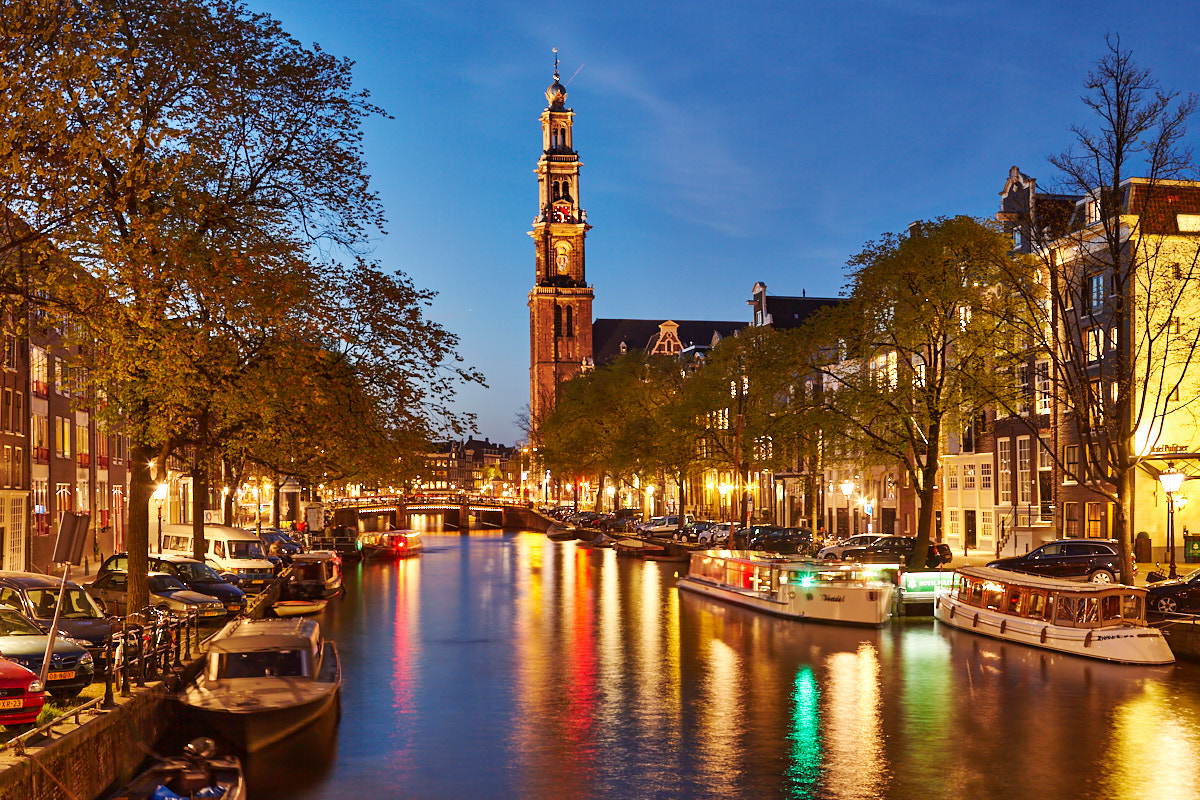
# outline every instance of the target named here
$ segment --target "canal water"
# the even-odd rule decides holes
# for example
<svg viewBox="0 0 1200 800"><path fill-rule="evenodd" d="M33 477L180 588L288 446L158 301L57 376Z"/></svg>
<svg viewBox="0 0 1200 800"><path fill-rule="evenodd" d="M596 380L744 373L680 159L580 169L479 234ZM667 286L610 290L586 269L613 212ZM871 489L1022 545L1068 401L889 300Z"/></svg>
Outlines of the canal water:
<svg viewBox="0 0 1200 800"><path fill-rule="evenodd" d="M900 621L878 631L779 620L675 590L676 577L686 565L617 558L614 552L551 542L541 533L426 535L426 552L411 560L347 566L346 593L319 618L343 656L342 719L256 756L248 764L252 799L379 800L386 798L574 799L591 798L1080 798L1180 800L1200 796L1200 667L1184 664L1162 668L1123 667L1045 653L949 629L928 619Z"/></svg>

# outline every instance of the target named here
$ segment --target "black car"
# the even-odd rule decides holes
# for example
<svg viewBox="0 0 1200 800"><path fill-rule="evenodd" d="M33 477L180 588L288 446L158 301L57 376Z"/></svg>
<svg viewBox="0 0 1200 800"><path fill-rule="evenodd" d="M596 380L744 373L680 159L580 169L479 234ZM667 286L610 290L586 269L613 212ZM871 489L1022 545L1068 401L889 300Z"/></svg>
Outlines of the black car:
<svg viewBox="0 0 1200 800"><path fill-rule="evenodd" d="M36 573L0 571L0 605L15 609L33 622L42 630L48 632L53 622L61 583L59 579ZM114 629L113 623L86 592L73 582L67 582L57 629L63 634L84 644L96 663L100 663L102 648Z"/></svg>
<svg viewBox="0 0 1200 800"><path fill-rule="evenodd" d="M149 558L148 571L165 573L175 577L189 589L219 599L230 617L240 613L246 608L246 597L244 591L219 574L209 565L184 556L163 554L157 555L151 554ZM128 564L128 554L118 553L104 560L97 573L97 580L111 572L126 573Z"/></svg>
<svg viewBox="0 0 1200 800"><path fill-rule="evenodd" d="M1163 613L1200 613L1200 568L1188 574L1176 579L1149 583L1145 586L1149 594L1147 600L1147 610Z"/></svg>
<svg viewBox="0 0 1200 800"><path fill-rule="evenodd" d="M1121 575L1119 543L1114 539L1061 539L1043 545L1021 556L998 559L988 563L987 566L1053 578L1083 580L1099 583L1113 583Z"/></svg>
<svg viewBox="0 0 1200 800"><path fill-rule="evenodd" d="M302 545L298 542L286 531L272 528L265 528L258 534L269 557L272 552L272 545L278 545L279 556L284 564L290 563L292 556L303 551Z"/></svg>
<svg viewBox="0 0 1200 800"><path fill-rule="evenodd" d="M761 551L788 555L793 554L810 554L814 550L813 535L811 530L804 528L774 528L752 538L752 549Z"/></svg>
<svg viewBox="0 0 1200 800"><path fill-rule="evenodd" d="M907 536L883 536L864 547L848 548L841 553L844 560L868 563L906 563L915 548L915 538ZM947 544L930 542L926 557L925 566L930 569L935 569L952 561L952 552Z"/></svg>

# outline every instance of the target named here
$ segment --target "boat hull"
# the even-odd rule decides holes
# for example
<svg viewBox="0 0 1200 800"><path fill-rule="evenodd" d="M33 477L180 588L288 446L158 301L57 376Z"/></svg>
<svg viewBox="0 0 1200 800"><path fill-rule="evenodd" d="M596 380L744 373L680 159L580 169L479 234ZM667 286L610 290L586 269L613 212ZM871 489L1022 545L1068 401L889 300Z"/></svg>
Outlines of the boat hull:
<svg viewBox="0 0 1200 800"><path fill-rule="evenodd" d="M272 609L277 617L286 617L320 613L325 609L328 601L324 598L314 600L289 600L279 601L273 604Z"/></svg>
<svg viewBox="0 0 1200 800"><path fill-rule="evenodd" d="M193 685L180 695L179 702L201 723L244 752L255 752L282 740L305 728L328 713L335 713L340 699L341 670L336 649L332 642L325 642L321 673L314 679L277 678L255 680L248 685L231 682L229 686L201 689Z"/></svg>
<svg viewBox="0 0 1200 800"><path fill-rule="evenodd" d="M868 626L881 626L890 620L894 587L886 584L846 588L790 586L784 589L784 596L740 590L687 575L678 581L679 588L709 597L789 619Z"/></svg>
<svg viewBox="0 0 1200 800"><path fill-rule="evenodd" d="M947 591L938 589L935 599L934 615L940 622L955 628L1001 640L1083 657L1124 664L1158 665L1174 663L1175 658L1161 632L1154 628L1127 625L1085 629L1065 627L1034 619L1023 618L965 604L955 598Z"/></svg>

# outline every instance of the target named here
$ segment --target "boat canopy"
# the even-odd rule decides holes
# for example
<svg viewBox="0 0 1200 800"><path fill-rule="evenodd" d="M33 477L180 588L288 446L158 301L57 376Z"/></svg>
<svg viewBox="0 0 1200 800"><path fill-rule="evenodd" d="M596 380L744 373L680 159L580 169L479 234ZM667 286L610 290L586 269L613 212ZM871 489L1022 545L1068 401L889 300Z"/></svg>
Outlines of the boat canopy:
<svg viewBox="0 0 1200 800"><path fill-rule="evenodd" d="M971 578L1030 588L1075 593L1087 596L1092 596L1116 592L1123 593L1133 592L1143 595L1149 594L1144 588L1121 584L1114 584L1079 582L1041 576L989 567L964 566L957 569L958 574Z"/></svg>
<svg viewBox="0 0 1200 800"><path fill-rule="evenodd" d="M1084 628L1099 628L1117 625L1145 625L1145 598L1148 593L1144 588L1118 584L1083 583L984 567L961 567L956 572L953 595L966 606L989 610L1010 616L1038 620L1063 627Z"/></svg>

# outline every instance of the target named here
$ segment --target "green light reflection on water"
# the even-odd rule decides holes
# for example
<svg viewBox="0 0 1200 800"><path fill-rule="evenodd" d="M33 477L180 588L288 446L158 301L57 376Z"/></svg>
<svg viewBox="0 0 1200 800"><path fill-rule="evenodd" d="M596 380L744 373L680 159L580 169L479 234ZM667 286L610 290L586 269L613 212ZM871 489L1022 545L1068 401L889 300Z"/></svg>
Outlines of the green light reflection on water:
<svg viewBox="0 0 1200 800"><path fill-rule="evenodd" d="M786 771L787 787L787 796L803 800L815 798L821 772L822 752L822 741L820 732L819 707L820 692L812 667L805 665L798 672L795 679L792 700L792 721L788 736L791 746L791 759Z"/></svg>

